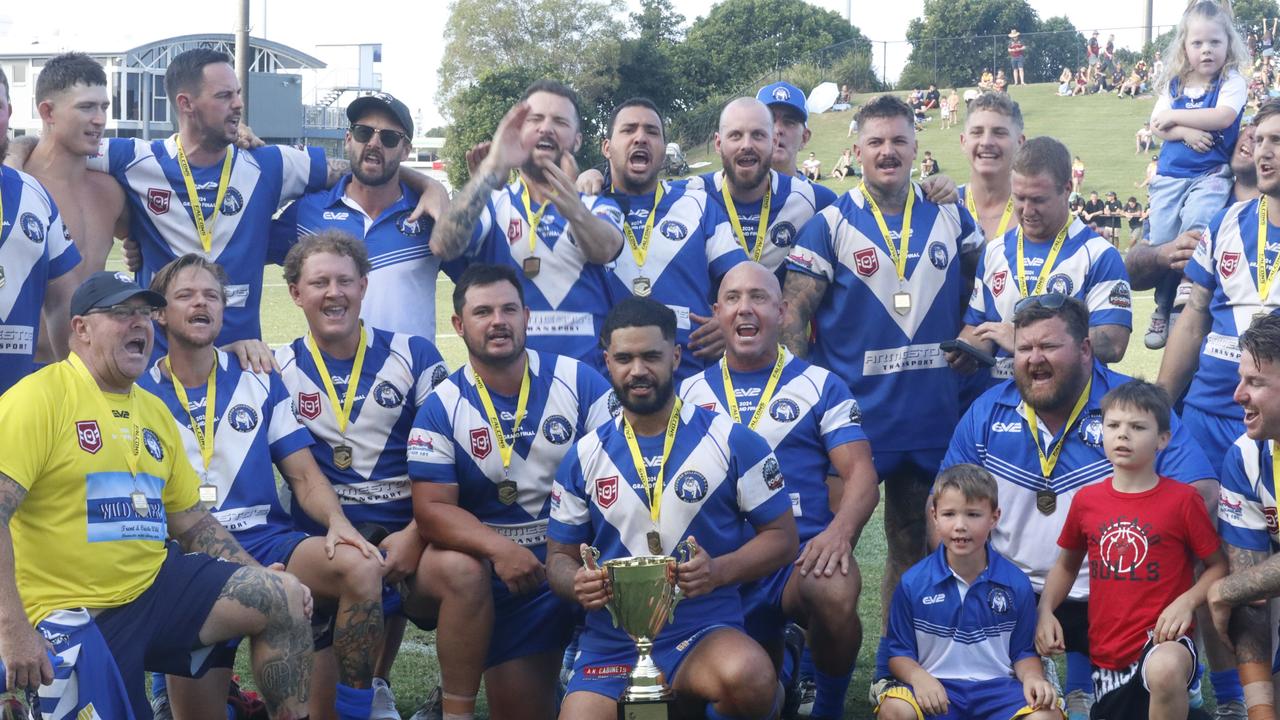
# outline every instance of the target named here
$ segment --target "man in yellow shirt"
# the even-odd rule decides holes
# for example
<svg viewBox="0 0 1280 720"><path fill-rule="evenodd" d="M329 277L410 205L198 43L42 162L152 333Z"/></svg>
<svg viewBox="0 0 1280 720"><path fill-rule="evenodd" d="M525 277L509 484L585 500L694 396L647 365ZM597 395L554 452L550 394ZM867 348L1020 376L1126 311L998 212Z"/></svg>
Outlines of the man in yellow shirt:
<svg viewBox="0 0 1280 720"><path fill-rule="evenodd" d="M71 356L25 378L0 398L0 572L0 655L9 688L35 688L56 678L46 647L59 657L58 680L75 672L82 717L108 717L121 689L137 718L152 716L143 685L143 669L189 676L202 673L211 645L246 635L252 637L255 678L273 718L304 718L312 660L309 592L292 575L260 568L200 502L200 482L188 459L168 410L159 399L133 386L147 367L153 343L152 311L164 305L163 297L139 287L122 274L98 272L77 289L71 301ZM46 688L42 705L71 701ZM86 697L86 689L102 689L102 697Z"/></svg>

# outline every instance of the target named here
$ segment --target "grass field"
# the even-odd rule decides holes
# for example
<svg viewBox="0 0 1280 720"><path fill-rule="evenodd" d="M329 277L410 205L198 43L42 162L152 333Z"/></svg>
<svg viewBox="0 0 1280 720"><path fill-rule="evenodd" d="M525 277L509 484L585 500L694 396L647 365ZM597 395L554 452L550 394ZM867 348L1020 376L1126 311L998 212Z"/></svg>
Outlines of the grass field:
<svg viewBox="0 0 1280 720"><path fill-rule="evenodd" d="M1051 84L1013 88L1012 96L1023 106L1027 136L1047 134L1057 137L1086 162L1085 189L1116 190L1122 199L1137 192L1132 186L1142 178L1146 158L1134 155L1133 134L1150 113L1150 100L1121 100L1109 95L1058 99ZM866 698L880 625L879 586L886 550L879 510L862 535L856 552L865 588L860 605L865 637L846 709L845 718L867 718L872 715ZM432 635L410 628L391 677L401 713L408 718L439 680ZM264 340L277 347L304 333L305 319L289 298L278 267L266 268L265 287L262 315ZM960 129L938 130L936 118L919 137L920 151L931 150L945 172L960 183L967 179L967 163L961 156L958 140ZM1150 293L1140 293L1135 297L1134 314L1137 330L1124 360L1116 367L1125 372L1155 379L1160 353L1146 350L1140 336L1153 305ZM828 167L851 141L845 137L851 113L816 115L810 124L814 134L810 146ZM452 283L441 277L436 304L439 333L436 342L451 369L465 361L464 348L449 326ZM252 688L245 652L241 654L237 670ZM689 160L710 159L718 167L719 161L697 148ZM852 182L827 183L839 193L850 188ZM121 270L119 258L114 256L109 267ZM480 717L487 717L482 697Z"/></svg>

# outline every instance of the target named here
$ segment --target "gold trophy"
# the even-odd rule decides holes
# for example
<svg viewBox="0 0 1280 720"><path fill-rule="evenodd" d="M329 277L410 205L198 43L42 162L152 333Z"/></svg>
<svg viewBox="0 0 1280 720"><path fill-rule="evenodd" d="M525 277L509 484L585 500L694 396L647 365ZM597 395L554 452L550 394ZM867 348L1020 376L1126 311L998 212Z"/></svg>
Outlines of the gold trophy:
<svg viewBox="0 0 1280 720"><path fill-rule="evenodd" d="M618 703L618 720L669 720L674 696L662 670L655 663L651 655L653 640L663 627L672 621L675 605L684 597L676 584L676 557L661 555L647 555L613 559L602 564L607 573L611 596L606 606L616 627L622 629L637 644L638 656L629 677L628 684ZM686 560L697 552L697 545L691 541L679 543L675 552ZM599 557L599 550L591 546L583 551L584 564L589 565Z"/></svg>

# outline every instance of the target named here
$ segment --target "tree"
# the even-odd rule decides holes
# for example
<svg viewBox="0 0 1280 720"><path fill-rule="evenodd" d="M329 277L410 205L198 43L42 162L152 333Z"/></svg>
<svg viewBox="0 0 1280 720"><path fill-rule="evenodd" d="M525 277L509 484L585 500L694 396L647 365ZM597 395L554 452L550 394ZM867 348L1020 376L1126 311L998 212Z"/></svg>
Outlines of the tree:
<svg viewBox="0 0 1280 720"><path fill-rule="evenodd" d="M1280 7L1275 0L1236 0L1231 4L1236 21L1236 25L1242 33L1259 32L1264 19L1269 22L1280 15Z"/></svg>
<svg viewBox="0 0 1280 720"><path fill-rule="evenodd" d="M1024 34L1035 32L1039 26L1038 13L1024 0L925 0L923 17L913 19L908 26L907 37L913 48L900 78L899 87L922 86L932 82L942 86L959 86L975 84L984 69L995 70L1008 65L1007 34L1015 28ZM1028 82L1035 82L1033 74L1027 71Z"/></svg>
<svg viewBox="0 0 1280 720"><path fill-rule="evenodd" d="M1057 80L1064 66L1074 71L1086 63L1085 46L1085 39L1068 19L1060 16L1047 19L1040 23L1036 32L1025 40L1027 47L1025 74L1028 82L1048 82Z"/></svg>
<svg viewBox="0 0 1280 720"><path fill-rule="evenodd" d="M543 69L535 67L513 67L489 72L472 85L460 91L456 99L457 113L449 126L443 153L450 182L454 188L461 188L470 177L465 160L465 153L476 144L491 140L499 122L508 110L519 100L525 89L531 82L543 76Z"/></svg>
<svg viewBox="0 0 1280 720"><path fill-rule="evenodd" d="M619 45L616 70L617 82L600 98L601 110L606 116L613 106L627 99L638 96L650 98L662 111L669 113L681 104L682 80L675 69L677 48L683 37L681 29L685 21L684 16L675 11L670 0L642 0L640 12L631 14L633 35L623 39Z"/></svg>

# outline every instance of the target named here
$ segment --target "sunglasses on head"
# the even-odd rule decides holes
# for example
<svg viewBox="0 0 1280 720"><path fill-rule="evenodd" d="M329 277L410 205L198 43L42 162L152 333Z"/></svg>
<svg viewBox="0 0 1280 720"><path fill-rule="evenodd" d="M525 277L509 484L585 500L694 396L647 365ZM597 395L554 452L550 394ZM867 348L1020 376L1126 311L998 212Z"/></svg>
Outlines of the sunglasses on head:
<svg viewBox="0 0 1280 720"><path fill-rule="evenodd" d="M407 135L398 131L387 129L378 129L362 124L353 124L350 129L353 139L362 144L368 143L376 132L379 138L381 145L388 149L392 149L398 146L402 140L408 140Z"/></svg>
<svg viewBox="0 0 1280 720"><path fill-rule="evenodd" d="M1029 296L1018 301L1014 307L1014 312L1018 313L1028 308L1035 307L1042 307L1046 309L1053 310L1061 308L1065 303L1068 296L1062 293L1054 292Z"/></svg>

